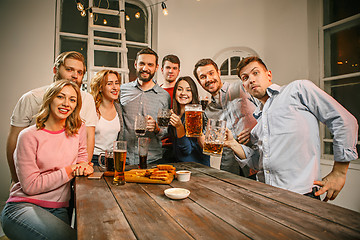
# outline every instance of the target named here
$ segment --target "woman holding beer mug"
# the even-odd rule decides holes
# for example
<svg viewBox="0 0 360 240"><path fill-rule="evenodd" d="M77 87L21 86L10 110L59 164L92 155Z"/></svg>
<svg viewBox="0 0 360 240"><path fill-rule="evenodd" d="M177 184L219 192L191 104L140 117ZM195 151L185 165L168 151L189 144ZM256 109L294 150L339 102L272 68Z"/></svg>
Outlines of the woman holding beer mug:
<svg viewBox="0 0 360 240"><path fill-rule="evenodd" d="M111 150L114 141L118 140L118 135L121 137L123 129L123 121L121 108L118 99L120 91L120 76L118 72L110 70L102 70L95 75L91 82L91 93L94 98L97 113L99 120L95 128L95 139L94 154L91 162L95 165L99 165L98 162L99 155L107 150Z"/></svg>
<svg viewBox="0 0 360 240"><path fill-rule="evenodd" d="M70 194L70 180L75 176L92 174L93 168L88 163L86 137L86 128L79 115L82 104L80 90L76 84L68 80L60 80L53 83L47 90L43 97L43 103L36 117L36 124L25 129L20 132L14 156L16 170L19 181L11 188L9 198L3 210L1 218L2 226L5 233L10 239L76 239L76 231L70 227L67 208L69 204Z"/></svg>
<svg viewBox="0 0 360 240"><path fill-rule="evenodd" d="M172 135L174 152L176 157L176 160L182 162L197 162L205 165L210 166L210 156L202 154L202 148L203 136L197 138L189 137L185 137L185 129L184 125L185 119L185 105L188 104L194 103L198 104L198 93L196 85L192 78L188 76L184 77L180 77L176 83L174 88L173 99L174 99L171 118L170 119L170 134Z"/></svg>

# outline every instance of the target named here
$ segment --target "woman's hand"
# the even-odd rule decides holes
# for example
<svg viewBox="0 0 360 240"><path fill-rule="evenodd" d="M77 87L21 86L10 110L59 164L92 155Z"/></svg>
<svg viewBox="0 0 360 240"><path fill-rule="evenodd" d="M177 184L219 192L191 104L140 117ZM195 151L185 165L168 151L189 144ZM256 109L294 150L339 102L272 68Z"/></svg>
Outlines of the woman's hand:
<svg viewBox="0 0 360 240"><path fill-rule="evenodd" d="M182 123L181 121L181 118L172 111L174 110L171 110L170 123L173 127L178 128L184 125Z"/></svg>
<svg viewBox="0 0 360 240"><path fill-rule="evenodd" d="M93 167L87 162L85 162L81 163L75 164L71 166L72 168L72 172L73 176L87 176L93 173L94 171Z"/></svg>

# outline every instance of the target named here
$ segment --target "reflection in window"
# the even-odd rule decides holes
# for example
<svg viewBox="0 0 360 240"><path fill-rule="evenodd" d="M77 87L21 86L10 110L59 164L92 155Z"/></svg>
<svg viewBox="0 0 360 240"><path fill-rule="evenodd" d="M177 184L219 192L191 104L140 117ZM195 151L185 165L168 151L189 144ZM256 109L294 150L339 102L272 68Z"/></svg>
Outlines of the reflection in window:
<svg viewBox="0 0 360 240"><path fill-rule="evenodd" d="M87 60L87 41L84 39L79 39L67 37L61 37L61 52L70 51L75 51L80 52Z"/></svg>
<svg viewBox="0 0 360 240"><path fill-rule="evenodd" d="M62 1L61 14L61 25L60 30L61 32L65 32L81 34L88 34L88 18L86 17L82 17L76 7L76 2L72 1ZM83 3L85 8L87 8L87 3Z"/></svg>
<svg viewBox="0 0 360 240"><path fill-rule="evenodd" d="M334 28L329 29L324 32L325 36L325 40L326 44L330 45L330 51L324 54L330 54L330 56L324 56L331 59L330 69L326 70L325 74L327 77L351 73L358 72L360 71L360 18L358 21L354 21L349 27L341 26ZM359 25L354 25L357 23Z"/></svg>
<svg viewBox="0 0 360 240"><path fill-rule="evenodd" d="M125 12L126 16L125 19L126 37L127 41L131 41L144 43L147 41L146 38L147 30L146 32L147 26L147 17L142 9L138 6L132 4L126 3L125 4Z"/></svg>
<svg viewBox="0 0 360 240"><path fill-rule="evenodd" d="M130 72L129 75L129 81L133 81L137 78L136 73L136 71L134 65L136 58L136 53L142 49L142 47L132 47L128 46L128 67Z"/></svg>
<svg viewBox="0 0 360 240"><path fill-rule="evenodd" d="M324 0L324 24L326 25L354 15L360 13L360 1L358 0Z"/></svg>

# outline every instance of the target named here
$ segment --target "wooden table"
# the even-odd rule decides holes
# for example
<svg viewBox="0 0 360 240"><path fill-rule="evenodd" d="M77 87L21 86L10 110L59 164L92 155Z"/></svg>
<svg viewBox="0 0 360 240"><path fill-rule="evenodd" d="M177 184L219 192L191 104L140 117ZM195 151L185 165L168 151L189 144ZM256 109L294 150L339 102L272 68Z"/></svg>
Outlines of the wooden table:
<svg viewBox="0 0 360 240"><path fill-rule="evenodd" d="M78 239L169 239L360 239L360 213L274 187L219 170L194 163L179 163L173 165L178 169L186 169L192 172L190 182L179 182L175 180L169 185L127 183L121 186L113 186L111 176L98 180L89 180L83 177L77 178L75 182L76 215ZM171 200L164 195L164 190L171 187L179 187L188 189L192 192L186 200Z"/></svg>

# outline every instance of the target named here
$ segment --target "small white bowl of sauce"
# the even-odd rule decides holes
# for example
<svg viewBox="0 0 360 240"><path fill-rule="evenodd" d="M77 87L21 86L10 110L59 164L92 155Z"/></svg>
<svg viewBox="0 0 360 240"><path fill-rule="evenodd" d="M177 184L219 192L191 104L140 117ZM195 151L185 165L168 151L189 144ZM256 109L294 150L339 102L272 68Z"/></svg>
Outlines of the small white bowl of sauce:
<svg viewBox="0 0 360 240"><path fill-rule="evenodd" d="M169 198L177 200L179 199L183 199L187 198L190 194L190 191L186 189L182 188L171 188L164 190L164 194Z"/></svg>
<svg viewBox="0 0 360 240"><path fill-rule="evenodd" d="M181 171L176 171L176 176L178 181L182 182L186 182L190 180L190 178L191 172L186 170L179 170Z"/></svg>

